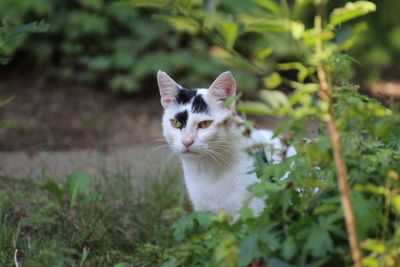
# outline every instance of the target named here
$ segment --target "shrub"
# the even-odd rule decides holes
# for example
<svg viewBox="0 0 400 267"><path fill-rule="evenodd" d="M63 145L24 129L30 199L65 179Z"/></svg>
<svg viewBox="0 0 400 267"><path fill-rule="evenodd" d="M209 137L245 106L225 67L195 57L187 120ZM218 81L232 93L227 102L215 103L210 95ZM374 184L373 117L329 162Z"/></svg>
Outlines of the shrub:
<svg viewBox="0 0 400 267"><path fill-rule="evenodd" d="M0 3L0 15L8 25L17 25L32 20L42 19L51 25L48 34L40 36L22 36L8 46L3 48L7 54L16 53L15 59L9 69L22 71L26 69L60 79L65 79L97 85L101 85L116 91L129 92L144 92L154 85L152 81L155 72L160 69L166 70L182 80L184 84L201 84L201 81L213 78L214 74L224 70L220 64L215 63L208 55L209 43L200 37L195 37L189 32L177 34L173 33L170 26L162 20L153 17L155 9L143 8L127 8L109 0L104 1L100 0L92 1L83 0L39 1L22 0L18 1L7 0ZM243 89L252 89L254 85L250 79Z"/></svg>
<svg viewBox="0 0 400 267"><path fill-rule="evenodd" d="M260 217L253 218L247 206L242 209L240 219L234 223L223 213L215 215L195 213L176 222L173 228L176 239L182 243L170 249L170 259L163 266L260 266L264 264L269 266L345 266L353 263L357 266L395 266L399 260L399 198L400 148L397 134L400 130L400 116L394 105L390 108L358 92L358 87L348 82L346 78L350 57L343 54L349 47L348 39L338 40L342 23L374 11L376 5L367 1L348 2L342 7L335 6L332 12L326 13L326 1L280 1L280 5L273 1L254 1L240 14L233 14L230 21L226 22L226 9L210 8L216 1L204 1L205 12L200 11L203 7L192 1L175 1L175 7L183 18L194 21L221 47L217 50L224 62L255 72L262 78L265 89L260 91L260 102L240 102L237 107L240 111L261 115L286 116L286 120L274 130L277 135L284 129L292 132L290 143L296 147L298 155L279 164L262 166L258 171L261 181L249 188L253 196L266 197L266 208ZM304 125L310 119L319 120L321 124L318 137L309 139ZM297 55L292 58L279 57L280 47L273 45L284 39ZM250 51L241 49L241 40L248 40L252 36L252 44L258 43L259 47ZM314 25L306 19L298 20L311 9L315 11ZM273 88L290 87L293 92L287 96ZM266 63L271 52L278 61ZM284 180L279 179L290 168L290 176Z"/></svg>

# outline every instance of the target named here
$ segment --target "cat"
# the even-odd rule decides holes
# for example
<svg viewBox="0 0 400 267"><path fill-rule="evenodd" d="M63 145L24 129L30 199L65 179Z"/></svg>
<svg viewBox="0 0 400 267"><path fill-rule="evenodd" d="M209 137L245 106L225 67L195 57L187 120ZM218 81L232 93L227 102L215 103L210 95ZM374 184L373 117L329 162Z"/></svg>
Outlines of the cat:
<svg viewBox="0 0 400 267"><path fill-rule="evenodd" d="M158 71L157 78L161 99L161 103L164 109L162 124L164 138L173 152L177 154L180 159L183 168L184 178L189 197L195 211L210 211L216 213L221 210L235 217L245 201L251 197L248 187L259 181L254 171L255 159L248 152L248 148L264 146L265 150L261 148L263 160L276 163L282 160L282 156L292 156L295 152L291 146L287 151L279 138L274 138L271 131L255 129L249 129L243 126L245 121L238 116L235 111L235 101L225 105L227 99L236 95L236 83L230 71L220 74L208 89L185 89L164 72ZM249 203L249 207L256 217L264 210L264 201L259 198L252 198Z"/></svg>

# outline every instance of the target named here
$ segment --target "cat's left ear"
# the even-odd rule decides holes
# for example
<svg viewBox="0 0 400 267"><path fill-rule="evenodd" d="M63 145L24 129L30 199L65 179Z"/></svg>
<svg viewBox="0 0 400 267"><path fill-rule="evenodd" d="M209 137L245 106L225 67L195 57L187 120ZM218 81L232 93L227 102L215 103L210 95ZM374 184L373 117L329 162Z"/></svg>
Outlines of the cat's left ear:
<svg viewBox="0 0 400 267"><path fill-rule="evenodd" d="M178 93L178 89L183 87L178 84L170 77L164 72L162 71L158 71L157 75L157 79L161 98L161 103L165 110L173 101L174 101L176 96Z"/></svg>
<svg viewBox="0 0 400 267"><path fill-rule="evenodd" d="M230 71L227 71L218 76L217 78L212 84L209 89L208 93L210 96L218 101L223 102L229 97L236 95L236 83ZM230 109L234 109L235 105L235 101L234 101L228 106Z"/></svg>

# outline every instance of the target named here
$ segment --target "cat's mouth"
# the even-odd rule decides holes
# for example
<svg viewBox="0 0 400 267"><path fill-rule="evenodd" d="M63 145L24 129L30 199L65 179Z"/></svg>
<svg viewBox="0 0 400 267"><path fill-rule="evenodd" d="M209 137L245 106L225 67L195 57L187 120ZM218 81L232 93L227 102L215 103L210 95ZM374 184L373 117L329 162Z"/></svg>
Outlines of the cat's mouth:
<svg viewBox="0 0 400 267"><path fill-rule="evenodd" d="M181 153L189 155L192 154L198 154L198 153L188 149L187 149Z"/></svg>

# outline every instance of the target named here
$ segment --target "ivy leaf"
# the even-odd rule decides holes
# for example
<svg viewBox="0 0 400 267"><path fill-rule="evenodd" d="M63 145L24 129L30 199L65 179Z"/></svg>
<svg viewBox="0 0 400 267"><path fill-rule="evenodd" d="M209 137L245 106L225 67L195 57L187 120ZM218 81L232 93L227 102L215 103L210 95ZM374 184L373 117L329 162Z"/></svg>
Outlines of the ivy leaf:
<svg viewBox="0 0 400 267"><path fill-rule="evenodd" d="M330 15L329 24L332 27L350 20L367 14L376 10L376 6L374 3L367 1L359 1L355 2L351 2L347 3L346 4L345 6L340 8L334 9Z"/></svg>

